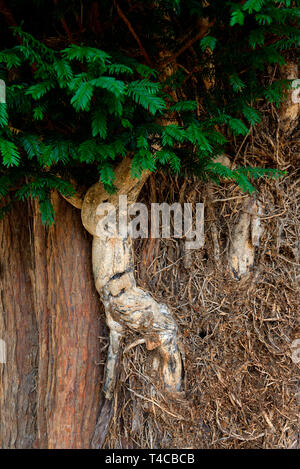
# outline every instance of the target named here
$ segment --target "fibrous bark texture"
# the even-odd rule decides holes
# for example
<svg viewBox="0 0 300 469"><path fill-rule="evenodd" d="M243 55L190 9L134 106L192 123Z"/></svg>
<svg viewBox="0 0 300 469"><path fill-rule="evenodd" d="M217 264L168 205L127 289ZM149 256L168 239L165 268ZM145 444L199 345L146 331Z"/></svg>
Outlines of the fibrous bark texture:
<svg viewBox="0 0 300 469"><path fill-rule="evenodd" d="M178 347L177 326L168 308L163 304L157 303L150 294L137 287L135 280L132 248L130 235L119 233L98 236L97 226L100 220L97 210L102 202L111 203L111 208L107 211L118 209L119 195L127 195L129 203L135 202L139 192L149 174L145 173L140 181L130 178L130 160L125 158L117 170L118 191L109 198L102 185L98 183L91 187L84 199L82 210L82 220L85 227L93 236L93 255L92 260L96 288L105 307L107 321L110 331L110 342L106 366L104 388L104 393L107 399L111 399L113 394L117 375L117 367L120 349L120 342L126 329L129 328L142 334L142 338L148 350L157 349L161 360L161 371L164 383L167 389L172 392L180 391L182 368L181 357Z"/></svg>
<svg viewBox="0 0 300 469"><path fill-rule="evenodd" d="M36 440L36 386L38 343L37 324L34 312L30 272L31 259L30 255L31 233L28 224L29 211L26 205L17 204L7 217L0 223L0 338L6 345L6 363L0 363L0 448L32 448Z"/></svg>
<svg viewBox="0 0 300 469"><path fill-rule="evenodd" d="M93 283L91 264L90 238L83 229L78 211L70 206L55 193L53 199L57 222L46 232L42 226L38 212L35 210L33 229L34 242L34 271L37 275L34 283L35 303L39 333L39 361L37 414L38 426L38 437L41 446L51 448L88 448L92 437L96 421L99 403L100 367L96 365L100 358L98 336L101 336L101 309Z"/></svg>
<svg viewBox="0 0 300 469"><path fill-rule="evenodd" d="M1 273L0 280L0 338L7 343L7 364L0 364L0 448L89 448L93 436L99 409L101 373L99 336L104 336L101 317L103 311L94 285L91 263L90 237L82 225L79 211L55 194L53 199L56 215L56 224L47 230L41 225L39 209L36 204L31 206L24 204L15 206L0 224Z"/></svg>

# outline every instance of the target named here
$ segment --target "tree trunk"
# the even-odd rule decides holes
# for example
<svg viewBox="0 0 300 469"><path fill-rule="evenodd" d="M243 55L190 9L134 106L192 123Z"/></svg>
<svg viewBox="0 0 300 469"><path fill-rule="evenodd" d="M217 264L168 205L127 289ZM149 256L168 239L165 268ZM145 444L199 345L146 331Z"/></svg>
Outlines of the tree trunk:
<svg viewBox="0 0 300 469"><path fill-rule="evenodd" d="M0 443L1 448L88 448L94 433L99 407L101 377L99 336L103 336L102 308L93 280L91 256L91 238L82 226L79 212L58 196L54 194L53 199L57 221L53 227L45 230L41 223L37 204L18 204L0 224L1 255L0 302L0 338L7 344L7 364L0 364L0 414L1 418Z"/></svg>
<svg viewBox="0 0 300 469"><path fill-rule="evenodd" d="M29 208L26 204L18 204L0 224L0 249L1 253L0 288L0 339L5 342L7 353L7 363L0 363L0 448L30 448L36 443L36 406L37 350L38 343L37 324L34 309L32 282L30 274L31 262L31 249L32 235L28 220Z"/></svg>

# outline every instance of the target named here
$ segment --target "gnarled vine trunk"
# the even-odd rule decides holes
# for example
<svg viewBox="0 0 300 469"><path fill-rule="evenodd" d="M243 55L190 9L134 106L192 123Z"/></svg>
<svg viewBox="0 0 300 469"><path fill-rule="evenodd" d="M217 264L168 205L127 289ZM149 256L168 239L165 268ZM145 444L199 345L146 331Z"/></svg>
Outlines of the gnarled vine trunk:
<svg viewBox="0 0 300 469"><path fill-rule="evenodd" d="M116 173L118 184L118 191L109 198L102 185L98 183L90 188L84 198L82 209L82 220L85 227L93 236L93 269L96 288L105 307L107 321L110 331L110 341L105 374L104 393L107 399L112 398L116 380L116 373L121 339L127 327L141 333L148 350L158 349L161 363L161 374L167 390L175 393L180 390L181 383L182 367L180 352L178 346L178 336L177 325L166 305L157 303L150 294L137 287L135 282L133 256L130 235L121 233L111 234L107 231L106 236L99 236L97 226L101 218L98 212L99 205L104 202L111 204L108 210L114 212L118 207L120 195L126 195L129 203L136 202L140 190L149 174L145 172L139 181L130 177L131 162L129 158L123 160L117 169Z"/></svg>

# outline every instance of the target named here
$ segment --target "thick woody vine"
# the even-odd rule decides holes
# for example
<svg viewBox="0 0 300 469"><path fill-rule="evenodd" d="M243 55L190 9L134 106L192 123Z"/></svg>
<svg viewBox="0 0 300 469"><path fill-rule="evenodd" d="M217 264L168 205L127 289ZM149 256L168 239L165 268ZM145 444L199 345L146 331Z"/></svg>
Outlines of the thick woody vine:
<svg viewBox="0 0 300 469"><path fill-rule="evenodd" d="M159 360L153 363L159 363L159 370L166 389L172 393L177 393L181 388L182 364L178 341L178 329L175 321L167 306L154 300L150 294L137 286L135 281L132 242L130 236L121 234L104 237L97 236L97 226L100 220L97 210L100 204L104 202L110 204L118 210L119 195L127 195L128 204L136 202L139 193L150 173L146 171L138 181L130 176L131 159L125 158L116 170L118 189L113 195L109 196L101 183L97 183L88 190L83 199L67 199L75 206L81 209L82 224L93 237L92 258L95 285L105 308L106 319L110 332L110 340L106 365L103 391L107 399L111 399L115 388L121 341L125 334L127 328L140 333L142 338L137 343L145 343L147 350L157 350Z"/></svg>

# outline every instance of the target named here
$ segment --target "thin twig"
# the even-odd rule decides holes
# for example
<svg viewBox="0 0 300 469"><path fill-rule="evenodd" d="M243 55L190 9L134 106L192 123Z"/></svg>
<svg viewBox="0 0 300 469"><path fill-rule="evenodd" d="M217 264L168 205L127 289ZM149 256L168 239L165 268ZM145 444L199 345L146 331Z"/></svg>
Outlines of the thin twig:
<svg viewBox="0 0 300 469"><path fill-rule="evenodd" d="M128 387L127 388L128 390L138 397L149 402L150 402L155 405L159 408L164 412L177 419L182 420L186 420L184 417L179 414L175 414L169 411L160 405L154 400L148 398L136 392L132 389Z"/></svg>
<svg viewBox="0 0 300 469"><path fill-rule="evenodd" d="M117 8L117 13L127 26L132 35L138 44L141 51L147 63L150 67L153 67L152 63L148 54L142 44L132 25L123 12L117 3L115 1L116 10Z"/></svg>
<svg viewBox="0 0 300 469"><path fill-rule="evenodd" d="M212 22L202 27L196 36L192 38L183 46L171 57L169 58L165 64L166 65L170 63L175 61L179 56L189 48L197 41L203 38L208 31L213 25L216 21L214 19Z"/></svg>
<svg viewBox="0 0 300 469"><path fill-rule="evenodd" d="M17 26L17 24L13 15L7 6L4 0L0 0L0 12L5 18L7 24L12 27L13 26Z"/></svg>

